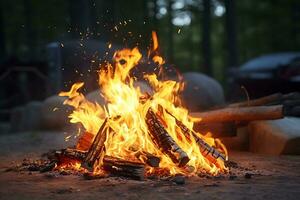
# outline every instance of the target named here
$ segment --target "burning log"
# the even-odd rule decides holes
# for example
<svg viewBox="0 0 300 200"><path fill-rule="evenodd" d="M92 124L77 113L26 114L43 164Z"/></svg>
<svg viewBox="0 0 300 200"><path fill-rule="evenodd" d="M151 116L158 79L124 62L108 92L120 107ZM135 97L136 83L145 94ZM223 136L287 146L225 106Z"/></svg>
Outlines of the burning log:
<svg viewBox="0 0 300 200"><path fill-rule="evenodd" d="M144 164L140 162L136 162L124 160L122 159L109 156L104 156L103 161L103 166L102 164L103 169L109 172L114 175L124 176L138 180L144 180L145 176L145 169Z"/></svg>
<svg viewBox="0 0 300 200"><path fill-rule="evenodd" d="M82 161L82 166L90 171L92 171L97 164L101 163L105 152L105 147L104 142L106 141L107 137L106 127L107 121L108 119L106 118L100 128L91 146L88 151L86 156L83 162Z"/></svg>
<svg viewBox="0 0 300 200"><path fill-rule="evenodd" d="M136 150L138 149L134 147L130 147L129 150L133 152L134 152L134 156L139 160L148 165L152 167L159 167L159 164L161 159L158 157L148 152L140 150Z"/></svg>
<svg viewBox="0 0 300 200"><path fill-rule="evenodd" d="M67 148L67 149L62 150L62 155L67 157L81 161L83 161L87 155L87 152L86 151L82 151L80 150Z"/></svg>
<svg viewBox="0 0 300 200"><path fill-rule="evenodd" d="M200 123L221 122L240 121L244 121L265 120L278 119L282 118L286 115L294 114L292 113L288 109L284 109L284 106L280 105L275 105L277 106L264 106L244 107L240 107L224 108L222 109L205 112L199 113L192 113L190 114L194 117L200 118L202 119Z"/></svg>
<svg viewBox="0 0 300 200"><path fill-rule="evenodd" d="M76 149L84 151L88 151L91 146L94 136L92 133L86 132L79 138L79 139L76 145Z"/></svg>
<svg viewBox="0 0 300 200"><path fill-rule="evenodd" d="M180 168L186 165L189 161L190 160L187 154L182 150L165 129L158 119L156 115L152 110L150 107L146 115L146 123L148 127L150 135L151 135L152 139L156 145L160 148L162 152L169 156L173 162L177 164Z"/></svg>
<svg viewBox="0 0 300 200"><path fill-rule="evenodd" d="M172 116L175 120L176 124L181 130L182 132L188 140L191 140L191 136L194 138L201 151L202 155L215 164L217 164L217 160L221 160L221 161L225 162L226 160L225 156L222 154L216 149L212 147L202 139L197 136L194 131L193 131L189 129L180 121L173 115L169 112L166 109L166 112Z"/></svg>
<svg viewBox="0 0 300 200"><path fill-rule="evenodd" d="M139 151L135 153L135 157L146 164L152 167L159 167L159 164L161 159L158 157L151 154L147 152L141 151Z"/></svg>
<svg viewBox="0 0 300 200"><path fill-rule="evenodd" d="M79 161L83 161L86 156L87 152L88 151L83 151L76 149L68 148L66 149L56 150L48 152L46 155L49 160L55 162L59 162L59 161L62 157L66 157L72 159L78 160Z"/></svg>

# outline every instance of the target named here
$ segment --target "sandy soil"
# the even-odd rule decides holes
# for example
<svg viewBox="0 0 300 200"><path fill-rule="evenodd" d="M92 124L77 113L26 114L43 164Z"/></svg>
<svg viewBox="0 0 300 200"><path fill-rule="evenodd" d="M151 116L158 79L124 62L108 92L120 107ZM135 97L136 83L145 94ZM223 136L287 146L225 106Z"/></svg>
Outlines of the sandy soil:
<svg viewBox="0 0 300 200"><path fill-rule="evenodd" d="M178 185L172 181L160 180L155 180L137 181L114 177L92 180L85 180L83 177L74 175L58 175L51 173L42 174L38 172L5 172L6 168L22 161L23 158L38 158L40 154L46 152L50 149L61 148L70 145L72 141L66 144L63 139L64 133L44 132L31 132L29 133L23 133L7 135L0 135L0 199L99 199L188 199L300 199L300 156L283 156L277 157L258 155L245 152L234 152L230 153L230 158L239 164L240 169L233 169L234 176L222 176L213 178L205 177L197 177L187 178L184 185ZM248 178L244 177L246 173L249 173Z"/></svg>

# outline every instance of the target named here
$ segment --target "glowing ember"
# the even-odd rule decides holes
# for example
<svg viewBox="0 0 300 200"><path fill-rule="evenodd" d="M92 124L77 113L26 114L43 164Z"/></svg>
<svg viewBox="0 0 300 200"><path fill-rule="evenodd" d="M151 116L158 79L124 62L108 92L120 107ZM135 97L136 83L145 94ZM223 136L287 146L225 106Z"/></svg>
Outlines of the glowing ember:
<svg viewBox="0 0 300 200"><path fill-rule="evenodd" d="M69 92L62 92L58 95L69 97L64 103L75 108L70 116L70 123L81 123L87 132L91 133L95 136L106 118L107 120L106 127L109 127L105 144L106 151L105 155L132 161L136 160L135 154L138 152L147 152L160 158L159 169L166 171L170 174L179 174L192 175L204 171L213 175L218 173L227 171L223 159L215 159L213 155L217 153L225 154L227 159L227 151L220 141L206 135L192 131L194 122L200 119L194 119L188 115L188 110L180 106L180 102L177 94L184 87L183 83L170 80L164 81L160 81L155 74L146 74L144 77L148 82L152 89L151 93L142 93L140 87L134 87L135 78L130 76L130 71L140 62L142 55L137 48L116 51L113 57L113 63L107 65L99 71L99 85L101 90L101 94L108 103L105 107L89 101L78 90L83 87L84 83L75 83ZM189 159L188 163L184 167L179 165L158 146L149 133L149 128L146 122L146 117L150 108L157 116L160 123L179 148L185 152ZM152 48L147 57L151 59L161 68L165 61L157 54L158 46L158 40L155 32L152 33L153 43ZM211 153L213 156L207 156L207 152L203 152L199 146L200 142L203 146L207 144L217 150ZM159 170L150 167L146 169L148 174L158 173ZM94 168L94 172L100 169L101 163L98 163L99 167ZM73 167L78 168L78 164L74 164ZM170 150L174 153L174 149Z"/></svg>

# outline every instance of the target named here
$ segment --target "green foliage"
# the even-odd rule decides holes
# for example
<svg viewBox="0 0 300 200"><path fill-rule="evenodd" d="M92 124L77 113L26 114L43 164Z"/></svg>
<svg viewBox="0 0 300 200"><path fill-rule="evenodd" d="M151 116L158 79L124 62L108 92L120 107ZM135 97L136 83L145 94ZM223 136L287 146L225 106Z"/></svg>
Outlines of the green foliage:
<svg viewBox="0 0 300 200"><path fill-rule="evenodd" d="M280 51L298 51L300 44L300 19L299 14L300 2L296 0L288 0L240 1L236 0L238 47L239 62L242 63L251 58L262 54ZM4 18L6 49L8 55L15 55L23 61L29 58L38 60L42 58L40 55L46 44L52 41L70 38L69 30L71 21L70 10L70 4L78 1L66 0L50 0L46 1L36 0L11 0L2 2ZM92 36L102 41L110 37L111 42L120 43L130 47L138 45L146 49L152 29L158 31L162 55L166 56L170 46L170 40L168 15L170 11L159 13L154 16L154 5L156 1L158 7L157 12L161 9L166 9L169 0L87 0L83 2L89 4L91 25L96 33ZM173 3L184 2L184 7L175 8L171 11L174 18L180 13L187 12L191 19L190 24L182 26L173 26L173 32L174 62L181 71L202 71L203 62L202 41L202 0L178 0ZM211 35L213 75L222 82L226 79L225 72L227 68L227 59L226 34L224 22L224 15L218 16L214 14L216 7L223 5L223 0L212 0L212 18ZM118 27L118 31L108 31L109 27L102 27L106 23L111 23L110 28ZM80 19L82 12L88 12L83 10L77 14ZM30 12L26 12L26 6L30 8ZM33 53L33 58L28 55ZM28 37L28 32L32 34Z"/></svg>

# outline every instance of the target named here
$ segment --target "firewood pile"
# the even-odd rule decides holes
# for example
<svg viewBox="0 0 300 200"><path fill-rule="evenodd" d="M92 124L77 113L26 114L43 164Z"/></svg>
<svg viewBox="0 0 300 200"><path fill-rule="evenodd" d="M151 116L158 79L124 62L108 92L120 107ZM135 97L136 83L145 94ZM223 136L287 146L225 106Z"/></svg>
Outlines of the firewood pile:
<svg viewBox="0 0 300 200"><path fill-rule="evenodd" d="M148 152L140 151L133 151L135 159L124 159L107 155L105 149L105 144L108 134L113 134L112 129L107 125L109 120L108 117L101 126L98 132L94 138L87 132L81 136L77 143L76 147L59 150L53 150L44 155L48 159L31 162L23 162L23 164L15 169L24 170L46 172L51 171L56 169L63 170L74 171L85 174L85 177L103 177L109 174L116 176L122 176L143 181L147 175L146 168L152 168L159 175L166 175L163 169L159 167L161 158ZM151 137L153 142L161 152L169 157L178 167L186 168L190 167L187 165L190 160L186 152L184 152L172 138L164 127L157 114L149 107L145 120ZM217 160L225 161L225 156L196 135L192 130L190 130L170 113L169 114L175 118L177 126L181 129L188 140L191 140L191 136L196 141L203 156L210 160L212 163L217 164Z"/></svg>
<svg viewBox="0 0 300 200"><path fill-rule="evenodd" d="M86 179L102 178L109 176L120 176L138 180L143 180L148 176L147 172L150 167L159 176L166 175L163 169L159 167L161 158L148 152L132 149L134 159L127 159L115 157L106 154L105 143L109 134L113 134L113 130L107 125L110 118L106 118L95 137L91 134L86 132L80 137L75 147L58 150L53 150L43 155L47 159L41 159L36 161L24 160L22 164L16 167L9 169L17 171L38 171L42 173L53 171L59 171L63 174L83 174ZM265 120L282 118L286 116L300 116L300 93L292 93L284 95L278 93L258 99L238 103L230 104L225 107L202 113L194 113L194 116L203 118L200 123L208 124L213 123L234 123L235 125L255 120ZM166 130L163 123L156 112L149 108L145 120L149 130L149 134L153 142L161 152L169 157L178 166L186 169L189 167L188 163L190 159L187 154L179 147ZM177 126L182 132L188 141L194 138L203 156L216 165L221 161L229 168L238 168L237 163L226 160L225 156L198 136L194 131L189 129L166 109L166 113L174 118Z"/></svg>
<svg viewBox="0 0 300 200"><path fill-rule="evenodd" d="M256 99L247 101L230 104L225 107L220 108L216 108L209 111L198 113L191 113L192 116L203 119L196 125L197 131L204 132L215 132L220 133L224 136L228 135L232 135L235 129L240 126L252 121L261 120L272 120L279 119L290 116L296 117L300 117L300 92L294 92L286 94L278 93Z"/></svg>

